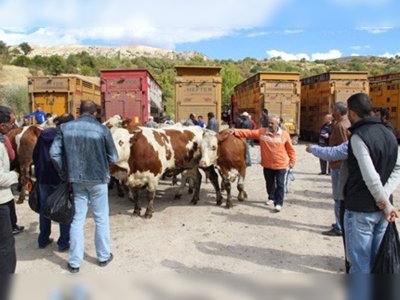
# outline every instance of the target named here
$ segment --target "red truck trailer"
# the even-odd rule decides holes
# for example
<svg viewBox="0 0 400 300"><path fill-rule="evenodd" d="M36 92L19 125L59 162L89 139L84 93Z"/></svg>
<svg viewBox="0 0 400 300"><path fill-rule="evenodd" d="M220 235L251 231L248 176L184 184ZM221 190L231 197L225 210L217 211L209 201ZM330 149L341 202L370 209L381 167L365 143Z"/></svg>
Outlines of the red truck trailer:
<svg viewBox="0 0 400 300"><path fill-rule="evenodd" d="M101 70L100 82L102 113L102 120L103 122L115 115L131 118L133 123L140 125L144 125L148 120L149 116L153 116L156 122L163 113L162 92L161 87L147 69L108 69L106 70Z"/></svg>

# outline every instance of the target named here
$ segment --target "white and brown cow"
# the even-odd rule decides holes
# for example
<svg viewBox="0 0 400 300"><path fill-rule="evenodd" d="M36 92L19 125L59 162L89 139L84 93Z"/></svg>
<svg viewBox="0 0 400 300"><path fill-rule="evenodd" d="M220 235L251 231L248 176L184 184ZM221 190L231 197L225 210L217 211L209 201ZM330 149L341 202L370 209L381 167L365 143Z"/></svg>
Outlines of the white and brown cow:
<svg viewBox="0 0 400 300"><path fill-rule="evenodd" d="M110 166L110 174L120 180L126 182L132 192L132 196L135 203L134 215L139 216L141 208L138 199L139 188L146 187L147 189L148 204L145 215L146 218L151 218L153 211L153 203L157 187L160 179L163 174L178 174L186 170L190 170L191 177L194 177L194 193L191 203L196 204L199 199L199 194L201 182L201 175L198 169L198 163L201 157L200 146L204 130L198 126L188 127L171 127L163 129L155 129L130 125L125 129L118 129L114 130L113 137L119 153L119 161L117 164ZM126 145L129 145L129 158L126 166L126 159L121 159L128 154ZM218 182L217 175L214 170L215 176L214 184L218 187ZM183 180L181 186L177 194L178 198L181 194L181 190L184 183ZM116 132L121 136L116 139ZM121 133L125 131L125 136Z"/></svg>
<svg viewBox="0 0 400 300"><path fill-rule="evenodd" d="M198 165L203 168L216 165L222 178L222 184L227 192L226 208L230 208L233 207L231 193L231 183L238 179L237 186L239 191L238 200L243 201L247 198L247 194L244 189L244 185L247 165L246 162L246 141L231 134L228 129L216 134L215 132L208 130L204 133L201 147L202 157ZM216 188L217 196L217 204L222 205L222 197L219 188Z"/></svg>

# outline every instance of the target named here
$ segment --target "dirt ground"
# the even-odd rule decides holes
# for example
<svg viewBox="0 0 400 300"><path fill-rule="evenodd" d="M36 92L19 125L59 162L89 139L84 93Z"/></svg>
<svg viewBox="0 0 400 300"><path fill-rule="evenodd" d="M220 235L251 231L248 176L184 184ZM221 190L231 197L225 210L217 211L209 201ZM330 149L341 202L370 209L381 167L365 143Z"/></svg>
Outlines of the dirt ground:
<svg viewBox="0 0 400 300"><path fill-rule="evenodd" d="M305 151L305 144L300 144L295 146L297 156L297 164L294 170L296 180L290 185L290 192L286 194L283 208L280 213L275 213L271 207L264 205L267 198L261 165L255 164L248 169L246 181L247 201L240 203L236 200L237 191L234 185L234 208L229 210L215 205L215 194L211 184L202 180L201 199L196 206L190 204L191 195L184 194L181 200L173 200L176 188L171 186L169 181L162 181L156 196L153 218L132 217L133 205L127 198L118 198L115 190L110 191L110 206L111 244L114 260L105 268L98 267L94 246L94 223L90 213L87 219L85 230L85 257L80 269L80 274L232 274L318 273L344 273L344 253L341 237L324 237L321 232L329 229L334 220L333 205L330 176L316 174L319 172L319 160ZM38 249L37 241L38 233L38 215L29 209L28 203L16 206L20 224L26 227L25 231L15 237L18 263L16 273L21 274L58 274L69 273L66 268L68 253L58 253L56 242L44 249ZM257 145L251 149L253 161L255 161L259 150ZM57 224L53 224L53 238L57 240L59 232ZM144 190L141 194L143 207L146 207ZM399 197L400 189L396 189L395 202Z"/></svg>

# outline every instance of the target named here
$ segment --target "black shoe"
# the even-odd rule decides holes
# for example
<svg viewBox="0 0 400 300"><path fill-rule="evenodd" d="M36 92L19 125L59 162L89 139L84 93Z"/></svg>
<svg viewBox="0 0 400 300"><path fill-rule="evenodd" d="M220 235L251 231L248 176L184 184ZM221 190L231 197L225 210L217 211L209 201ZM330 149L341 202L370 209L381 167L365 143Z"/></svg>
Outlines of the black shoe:
<svg viewBox="0 0 400 300"><path fill-rule="evenodd" d="M340 233L336 232L333 228L331 230L322 232L322 235L331 236L342 236L342 233Z"/></svg>
<svg viewBox="0 0 400 300"><path fill-rule="evenodd" d="M113 255L114 254L110 253L110 256L108 260L101 262L99 261L98 263L100 267L104 267L108 265L113 259Z"/></svg>
<svg viewBox="0 0 400 300"><path fill-rule="evenodd" d="M79 267L72 267L68 262L67 266L68 270L72 273L78 273L79 271Z"/></svg>
<svg viewBox="0 0 400 300"><path fill-rule="evenodd" d="M25 227L24 226L20 226L16 225L16 226L13 230L13 234L15 235L21 233L24 229Z"/></svg>
<svg viewBox="0 0 400 300"><path fill-rule="evenodd" d="M44 249L45 248L49 245L53 243L54 239L50 238L48 241L48 242L41 246L39 246L40 249Z"/></svg>
<svg viewBox="0 0 400 300"><path fill-rule="evenodd" d="M62 253L68 251L70 247L70 245L65 246L67 247L58 247L58 252Z"/></svg>
<svg viewBox="0 0 400 300"><path fill-rule="evenodd" d="M319 173L317 174L319 175L326 175L326 173L321 172Z"/></svg>

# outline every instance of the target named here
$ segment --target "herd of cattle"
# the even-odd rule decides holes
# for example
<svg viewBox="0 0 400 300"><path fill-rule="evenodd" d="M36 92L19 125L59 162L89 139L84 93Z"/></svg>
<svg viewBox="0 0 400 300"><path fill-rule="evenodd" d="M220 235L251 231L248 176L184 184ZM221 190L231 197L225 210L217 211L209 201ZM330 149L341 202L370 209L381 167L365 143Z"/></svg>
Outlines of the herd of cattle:
<svg viewBox="0 0 400 300"><path fill-rule="evenodd" d="M202 178L199 168L203 170L215 189L217 206L222 204L221 188L227 191L226 208L232 208L231 183L237 179L237 187L239 191L238 200L243 202L247 197L244 187L246 171L246 141L231 134L226 130L217 133L197 126L168 125L157 129L142 127L132 124L130 119L115 116L103 123L110 129L119 157L118 162L110 167L110 174L113 181L117 182L119 196L124 196L123 187L129 189L129 197L135 204L133 215L139 216L141 210L139 198L139 191L146 187L148 203L144 218L151 218L153 213L153 205L156 192L160 179L170 176L174 178L181 173L181 183L174 198L180 198L187 182L194 191L191 203L196 204L199 200ZM35 144L43 128L32 125L11 130L8 135L16 154L13 167L21 173L19 187L20 194L17 203L24 203L26 187L31 185L31 175L32 155ZM222 178L221 186L219 184L217 170ZM52 126L50 123L45 126Z"/></svg>

